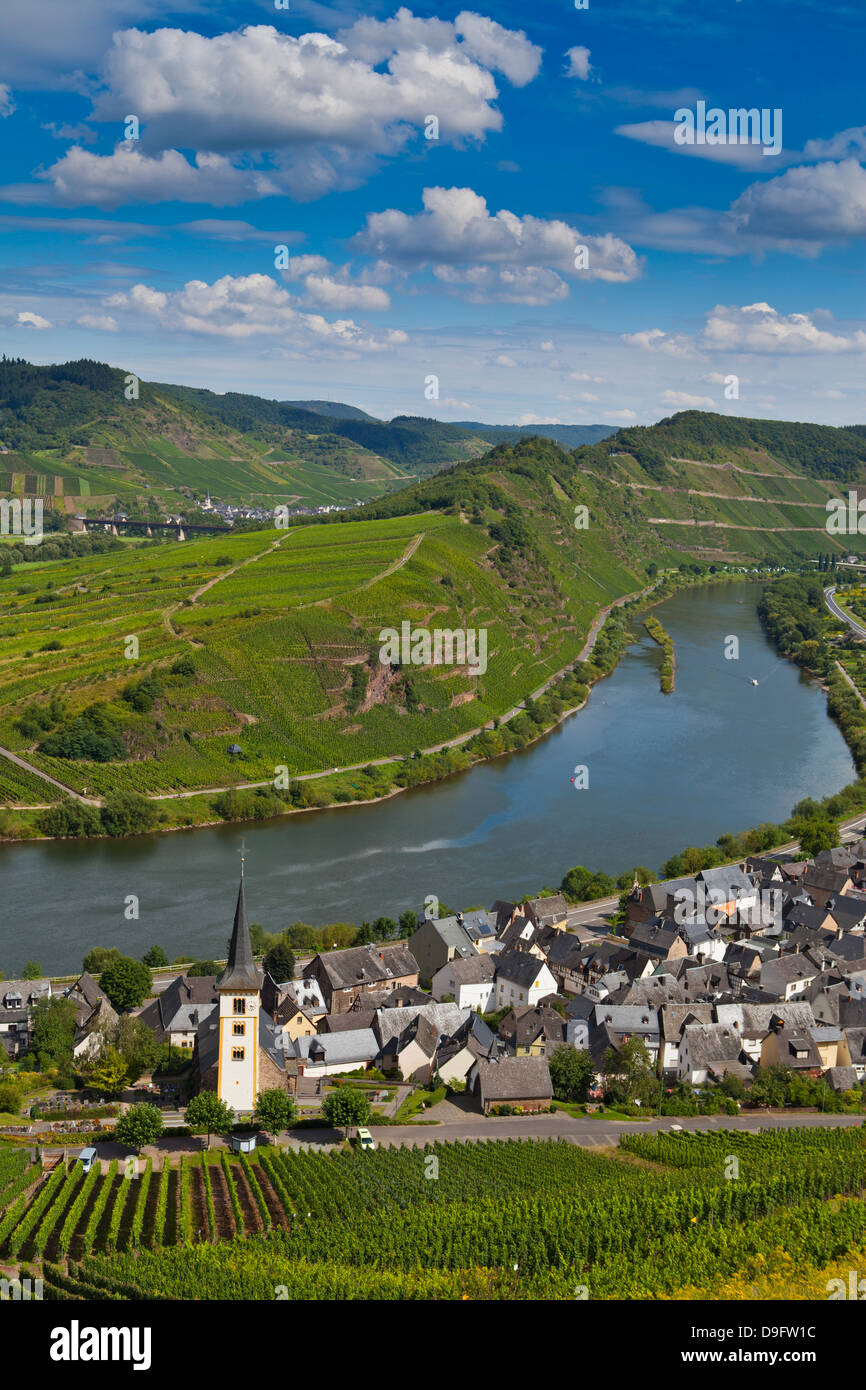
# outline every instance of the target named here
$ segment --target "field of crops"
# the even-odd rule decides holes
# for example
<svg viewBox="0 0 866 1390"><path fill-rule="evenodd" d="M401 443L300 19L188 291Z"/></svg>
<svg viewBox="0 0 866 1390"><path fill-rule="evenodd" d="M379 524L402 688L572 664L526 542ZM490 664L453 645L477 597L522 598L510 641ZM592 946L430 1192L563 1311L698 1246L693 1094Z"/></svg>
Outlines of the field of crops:
<svg viewBox="0 0 866 1390"><path fill-rule="evenodd" d="M609 1158L560 1140L457 1143L330 1155L261 1148L252 1159L219 1153L186 1156L175 1166L139 1162L139 1175L131 1181L114 1161L106 1174L59 1167L45 1177L0 1158L0 1258L9 1261L43 1259L47 1291L56 1298L499 1298L574 1299L582 1286L590 1299L668 1298L758 1276L784 1251L796 1270L817 1270L866 1242L866 1155L861 1128L629 1136Z"/></svg>

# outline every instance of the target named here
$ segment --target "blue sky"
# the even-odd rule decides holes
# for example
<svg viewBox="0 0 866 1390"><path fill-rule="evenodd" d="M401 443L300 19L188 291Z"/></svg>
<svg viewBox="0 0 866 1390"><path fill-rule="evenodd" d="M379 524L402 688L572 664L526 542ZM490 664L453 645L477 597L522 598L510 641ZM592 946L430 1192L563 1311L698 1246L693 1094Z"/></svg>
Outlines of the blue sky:
<svg viewBox="0 0 866 1390"><path fill-rule="evenodd" d="M4 0L0 17L0 257L0 349L41 363L88 355L156 379L285 398L344 398L381 416L412 413L493 421L650 422L683 407L841 424L864 421L866 141L861 95L865 21L856 4L802 0L666 0L646 6L623 0L484 6L323 5L310 0L192 3L177 9L148 0ZM699 104L780 112L781 151L766 155L760 143L679 144L673 130ZM739 398L725 398L725 379L736 376ZM429 376L438 377L439 399L424 394Z"/></svg>

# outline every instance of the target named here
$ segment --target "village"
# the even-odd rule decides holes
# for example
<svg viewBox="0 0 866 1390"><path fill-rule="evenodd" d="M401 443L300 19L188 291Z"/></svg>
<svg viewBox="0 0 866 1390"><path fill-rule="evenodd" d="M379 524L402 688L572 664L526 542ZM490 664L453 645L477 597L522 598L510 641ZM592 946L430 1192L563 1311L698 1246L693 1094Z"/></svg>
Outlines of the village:
<svg viewBox="0 0 866 1390"><path fill-rule="evenodd" d="M161 1105L166 1133L184 1134L185 1106L202 1092L217 1095L237 1127L253 1129L262 1093L283 1093L295 1126L327 1126L322 1100L339 1089L364 1096L356 1119L366 1125L434 1120L450 1106L482 1128L489 1117L600 1114L622 1119L652 1115L728 1114L770 1106L861 1114L866 1061L866 841L803 858L758 856L682 879L634 886L608 918L554 895L436 917L425 911L408 939L322 952L307 961L296 979L274 979L253 956L241 878L226 969L214 976L160 971L148 998L125 1014L173 1059L168 1077L145 1069L135 1089L114 1093L99 1119L75 1119L76 1107L107 1101L87 1083L88 1068L116 1043L124 1017L91 973L65 985L45 978L0 982L0 1034L6 1054L6 1078L26 1074L36 1012L53 998L75 1005L73 1060L83 1092L53 1093L49 1105L0 1131L50 1142L53 1131L111 1135L118 1115L143 1102Z"/></svg>

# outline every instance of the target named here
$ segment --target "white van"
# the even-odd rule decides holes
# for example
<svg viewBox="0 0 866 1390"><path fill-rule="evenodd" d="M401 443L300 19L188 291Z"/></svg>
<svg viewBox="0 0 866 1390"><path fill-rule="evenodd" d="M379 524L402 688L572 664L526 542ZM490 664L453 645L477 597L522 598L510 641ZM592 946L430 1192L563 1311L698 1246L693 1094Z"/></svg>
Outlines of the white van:
<svg viewBox="0 0 866 1390"><path fill-rule="evenodd" d="M87 1147L82 1150L79 1156L79 1161L85 1172L89 1172L97 1157L97 1151L95 1147Z"/></svg>

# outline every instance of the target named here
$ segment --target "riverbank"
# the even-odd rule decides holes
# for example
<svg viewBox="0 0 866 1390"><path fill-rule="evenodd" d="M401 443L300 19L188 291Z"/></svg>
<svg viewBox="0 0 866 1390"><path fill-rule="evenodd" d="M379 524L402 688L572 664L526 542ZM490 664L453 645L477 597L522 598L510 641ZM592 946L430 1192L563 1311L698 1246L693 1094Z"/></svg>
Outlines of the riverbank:
<svg viewBox="0 0 866 1390"><path fill-rule="evenodd" d="M303 774L291 778L286 788L267 781L140 797L141 802L153 808L149 822L142 816L128 833L159 833L262 821L342 806L366 806L390 799L411 788L431 785L535 744L585 707L591 688L613 671L633 636L623 618L664 601L680 590L714 583L750 580L753 576L721 573L696 575L669 571L647 588L620 598L598 611L579 655L502 716L444 743L416 751L411 757L389 756L343 768ZM108 839L117 837L100 831L97 809L91 816L82 808L100 804L70 791L69 798L51 808L10 806L0 810L0 843L64 839Z"/></svg>

